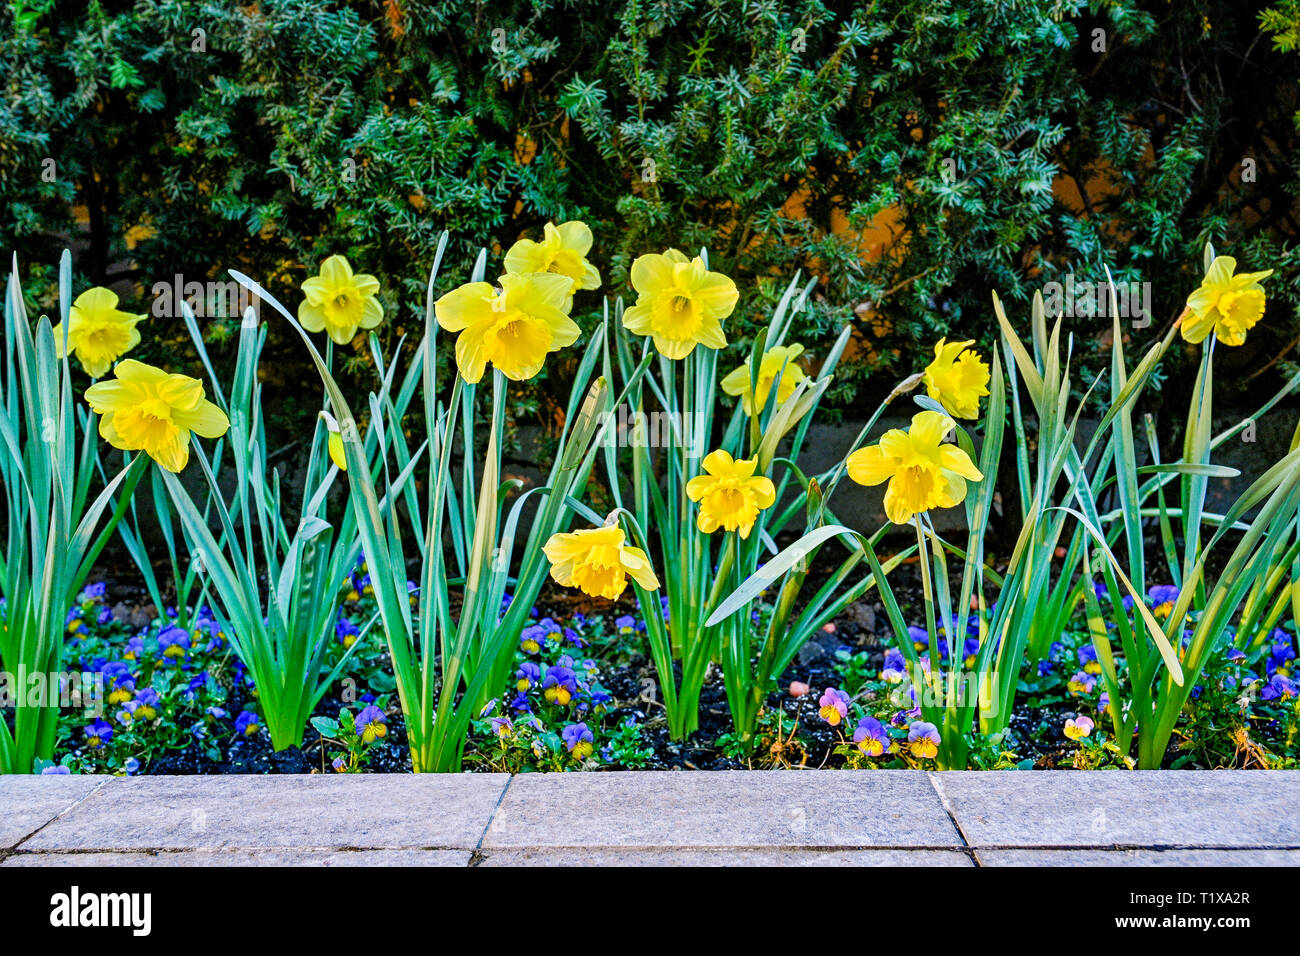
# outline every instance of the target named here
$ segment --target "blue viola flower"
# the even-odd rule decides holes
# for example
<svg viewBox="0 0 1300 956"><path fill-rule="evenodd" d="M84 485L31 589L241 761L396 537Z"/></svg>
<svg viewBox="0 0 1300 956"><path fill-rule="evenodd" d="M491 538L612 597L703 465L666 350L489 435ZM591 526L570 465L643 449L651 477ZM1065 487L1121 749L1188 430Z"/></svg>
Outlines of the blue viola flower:
<svg viewBox="0 0 1300 956"><path fill-rule="evenodd" d="M253 737L257 735L261 729L260 720L257 714L251 711L245 710L240 713L235 722L235 731L236 735L246 737Z"/></svg>
<svg viewBox="0 0 1300 956"><path fill-rule="evenodd" d="M162 630L158 636L158 645L161 655L166 658L177 659L184 658L191 647L191 637L184 629L174 625L170 625Z"/></svg>
<svg viewBox="0 0 1300 956"><path fill-rule="evenodd" d="M568 725L562 729L561 736L569 751L573 756L575 760L583 760L590 756L594 748L594 735L585 722Z"/></svg>
<svg viewBox="0 0 1300 956"><path fill-rule="evenodd" d="M111 705L119 704L131 699L135 696L135 680L127 664L118 660L104 665L101 671L108 689L107 702Z"/></svg>
<svg viewBox="0 0 1300 956"><path fill-rule="evenodd" d="M351 648L359 638L360 631L356 624L347 616L340 614L336 623L336 636L345 649Z"/></svg>
<svg viewBox="0 0 1300 956"><path fill-rule="evenodd" d="M1288 676L1280 673L1275 673L1265 686L1259 691L1260 700L1286 700L1300 694L1300 686Z"/></svg>
<svg viewBox="0 0 1300 956"><path fill-rule="evenodd" d="M134 702L136 706L133 715L136 719L147 721L154 720L158 714L158 708L162 702L159 694L151 688L145 688L138 692Z"/></svg>
<svg viewBox="0 0 1300 956"><path fill-rule="evenodd" d="M382 711L374 705L370 705L359 712L355 720L356 732L367 745L385 736L387 732L386 719Z"/></svg>
<svg viewBox="0 0 1300 956"><path fill-rule="evenodd" d="M1096 685L1096 676L1085 671L1079 671L1074 674L1067 683L1067 687L1070 692L1076 694L1082 694L1091 693Z"/></svg>
<svg viewBox="0 0 1300 956"><path fill-rule="evenodd" d="M918 652L927 650L929 646L929 633L925 628L914 625L909 625L907 630L914 643L914 649Z"/></svg>
<svg viewBox="0 0 1300 956"><path fill-rule="evenodd" d="M97 718L83 728L87 746L93 750L101 749L112 741L114 733L113 728L101 718Z"/></svg>
<svg viewBox="0 0 1300 956"><path fill-rule="evenodd" d="M520 649L527 654L538 654L542 649L547 633L545 629L538 625L531 625L523 629L520 640Z"/></svg>
<svg viewBox="0 0 1300 956"><path fill-rule="evenodd" d="M891 742L888 733L879 720L871 716L864 716L859 722L853 736L854 743L864 754L877 758L890 750Z"/></svg>
<svg viewBox="0 0 1300 956"><path fill-rule="evenodd" d="M1296 653L1289 639L1282 641L1276 642L1271 645L1265 671L1270 675L1280 672L1289 676L1289 662L1296 658Z"/></svg>
<svg viewBox="0 0 1300 956"><path fill-rule="evenodd" d="M576 676L570 667L557 664L547 669L542 685L543 695L547 701L563 706L568 704L572 698L578 691Z"/></svg>
<svg viewBox="0 0 1300 956"><path fill-rule="evenodd" d="M541 668L536 662L524 661L515 673L517 691L526 692L541 679Z"/></svg>
<svg viewBox="0 0 1300 956"><path fill-rule="evenodd" d="M930 759L936 756L941 739L938 730L934 724L923 721L915 721L909 727L908 739L909 749L913 756L924 759Z"/></svg>
<svg viewBox="0 0 1300 956"><path fill-rule="evenodd" d="M896 648L889 648L885 654L882 669L880 675L882 679L889 683L899 683L907 677L907 666L906 661L901 651Z"/></svg>
<svg viewBox="0 0 1300 956"><path fill-rule="evenodd" d="M1147 599L1155 615L1161 617L1167 617L1171 612L1181 593L1179 588L1171 585L1155 585L1148 589Z"/></svg>

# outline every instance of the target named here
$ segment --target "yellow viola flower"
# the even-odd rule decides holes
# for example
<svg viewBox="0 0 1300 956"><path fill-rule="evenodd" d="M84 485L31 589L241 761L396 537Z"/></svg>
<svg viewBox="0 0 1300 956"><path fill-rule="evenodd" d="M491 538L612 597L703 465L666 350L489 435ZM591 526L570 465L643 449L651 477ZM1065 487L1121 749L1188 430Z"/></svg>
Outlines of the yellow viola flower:
<svg viewBox="0 0 1300 956"><path fill-rule="evenodd" d="M623 314L624 325L634 334L652 336L656 349L668 359L684 359L699 344L715 350L727 346L720 321L732 313L738 299L738 291L734 282L723 274L706 270L702 257L689 259L677 249L669 249L663 254L646 254L635 260L631 270L631 281L638 294L637 302Z"/></svg>
<svg viewBox="0 0 1300 956"><path fill-rule="evenodd" d="M885 511L890 521L901 525L910 522L915 514L938 508L953 507L965 499L967 480L980 480L983 476L963 449L942 440L956 426L953 419L936 411L926 410L915 415L908 430L892 429L883 436L878 444L854 451L846 461L849 477L857 483L870 486L889 481L884 498Z"/></svg>
<svg viewBox="0 0 1300 956"><path fill-rule="evenodd" d="M205 438L218 438L229 429L229 420L217 405L206 400L203 385L199 380L179 374L170 374L152 366L128 358L114 368L116 379L92 384L84 395L92 409L101 416L99 427L100 435L117 449L143 451L165 469L179 473L187 464L191 431Z"/></svg>
<svg viewBox="0 0 1300 956"><path fill-rule="evenodd" d="M499 279L499 290L486 282L467 283L443 295L434 305L438 324L447 331L460 333L456 342L456 362L465 382L476 383L482 378L487 364L491 364L513 381L529 380L540 371L548 354L576 342L581 330L565 312L572 282L564 275L531 273L523 275L507 274Z"/></svg>
<svg viewBox="0 0 1300 956"><path fill-rule="evenodd" d="M1086 716L1080 716L1076 718L1072 718L1065 720L1063 731L1065 736L1072 740L1078 740L1090 736L1095 726L1093 720Z"/></svg>
<svg viewBox="0 0 1300 956"><path fill-rule="evenodd" d="M974 420L979 415L979 398L989 395L990 369L975 350L968 348L974 340L948 343L944 337L935 346L935 358L924 372L924 379L929 397L940 403L952 416Z"/></svg>
<svg viewBox="0 0 1300 956"><path fill-rule="evenodd" d="M312 332L326 331L330 338L339 345L347 345L360 329L370 329L379 325L383 317L383 308L376 297L380 284L375 276L355 273L345 257L333 254L322 263L320 274L306 279L301 287L306 299L299 305L298 317L303 327Z"/></svg>
<svg viewBox="0 0 1300 956"><path fill-rule="evenodd" d="M327 448L330 459L340 471L346 472L347 468L346 457L340 429L338 423L328 411L322 410L318 415L325 423L328 433Z"/></svg>
<svg viewBox="0 0 1300 956"><path fill-rule="evenodd" d="M579 289L594 290L600 286L600 272L585 258L593 245L592 231L582 221L568 221L557 226L549 222L544 225L544 239L540 242L522 239L513 244L504 257L505 271L512 274L551 273L565 276L571 280L570 297Z"/></svg>
<svg viewBox="0 0 1300 956"><path fill-rule="evenodd" d="M625 545L625 535L621 528L612 525L572 532L555 533L542 548L551 565L551 577L562 586L577 588L589 596L616 599L624 592L629 575L646 590L655 590L660 586L644 550Z"/></svg>
<svg viewBox="0 0 1300 956"><path fill-rule="evenodd" d="M140 343L141 338L136 326L147 315L128 313L117 308L119 296L104 287L94 287L79 295L70 308L67 335L67 346L91 378L101 378L118 358ZM57 358L64 358L64 325L60 321L53 329Z"/></svg>
<svg viewBox="0 0 1300 956"><path fill-rule="evenodd" d="M728 531L739 531L741 539L747 539L760 512L775 503L775 487L770 479L761 475L755 476L757 458L736 460L726 451L717 450L705 457L702 464L705 474L694 477L687 484L687 496L701 505L696 525L703 533L711 533L721 527Z"/></svg>
<svg viewBox="0 0 1300 956"><path fill-rule="evenodd" d="M1260 281L1272 274L1272 270L1235 275L1236 261L1233 257L1219 256L1214 259L1202 283L1188 298L1180 326L1182 337L1192 344L1202 342L1212 331L1224 345L1238 346L1244 343L1247 331L1259 321L1265 311L1265 294Z"/></svg>
<svg viewBox="0 0 1300 956"><path fill-rule="evenodd" d="M744 410L750 416L761 413L765 408L773 383L780 377L776 400L778 405L785 402L807 375L795 360L805 350L803 345L777 346L765 351L760 362L757 386L757 409L755 405L750 366L748 362L722 378L721 386L725 393L734 396L740 396Z"/></svg>

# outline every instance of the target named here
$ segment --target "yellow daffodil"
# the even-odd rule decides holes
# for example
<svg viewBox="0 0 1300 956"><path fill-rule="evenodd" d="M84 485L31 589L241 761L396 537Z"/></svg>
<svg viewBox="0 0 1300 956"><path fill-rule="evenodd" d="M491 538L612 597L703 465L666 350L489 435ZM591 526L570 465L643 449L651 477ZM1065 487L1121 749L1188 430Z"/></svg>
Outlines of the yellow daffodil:
<svg viewBox="0 0 1300 956"><path fill-rule="evenodd" d="M870 486L889 481L884 500L886 515L896 524L906 524L918 513L934 508L953 507L966 498L966 480L980 480L983 476L964 450L942 440L955 426L954 419L935 411L926 410L915 415L908 430L892 429L883 436L878 444L854 451L846 461L849 475L856 483Z"/></svg>
<svg viewBox="0 0 1300 956"><path fill-rule="evenodd" d="M506 272L511 274L552 273L565 276L571 280L570 297L579 289L594 290L600 286L600 273L585 257L593 245L592 231L582 221L568 221L557 226L548 222L544 227L544 239L540 242L523 238L512 245L505 255L504 262Z"/></svg>
<svg viewBox="0 0 1300 956"><path fill-rule="evenodd" d="M589 596L616 599L624 592L629 575L646 590L655 590L660 586L644 550L625 545L625 533L617 526L602 527L554 534L542 548L551 565L551 577L562 586L576 587Z"/></svg>
<svg viewBox="0 0 1300 956"><path fill-rule="evenodd" d="M320 274L304 281L301 287L306 299L299 305L298 317L303 327L313 332L325 331L336 344L347 345L360 329L370 329L379 325L383 317L383 308L376 297L380 284L374 276L354 273L345 257L333 254L322 263Z"/></svg>
<svg viewBox="0 0 1300 956"><path fill-rule="evenodd" d="M687 495L693 501L699 502L700 508L697 524L700 531L709 534L721 527L728 531L739 531L741 537L747 539L760 512L775 503L775 487L770 479L761 475L755 476L757 459L734 460L728 452L718 449L703 459L704 474L691 479L687 484Z"/></svg>
<svg viewBox="0 0 1300 956"><path fill-rule="evenodd" d="M940 403L952 416L973 419L979 416L979 398L989 395L990 369L977 352L968 348L974 340L949 343L942 337L935 347L935 358L925 370L924 379L929 397Z"/></svg>
<svg viewBox="0 0 1300 956"><path fill-rule="evenodd" d="M199 380L179 374L169 374L157 368L129 359L115 366L115 379L92 384L84 394L92 409L101 416L99 428L101 436L116 448L134 451L142 450L168 471L179 472L187 465L191 431L205 438L220 438L229 428L229 418L213 403L206 400L203 385Z"/></svg>
<svg viewBox="0 0 1300 956"><path fill-rule="evenodd" d="M776 400L778 405L784 402L807 376L796 360L805 348L801 345L795 344L788 346L777 346L765 351L760 362L757 386L757 410L755 405L750 366L746 363L725 376L721 383L723 391L727 394L741 397L743 409L751 416L762 412L766 405L773 383L780 377Z"/></svg>
<svg viewBox="0 0 1300 956"><path fill-rule="evenodd" d="M1265 311L1265 294L1260 281L1272 274L1272 270L1235 275L1236 259L1220 255L1214 259L1200 286L1188 297L1181 323L1181 334L1188 343L1200 343L1212 332L1226 345L1238 346L1244 343L1247 331L1259 321Z"/></svg>
<svg viewBox="0 0 1300 956"><path fill-rule="evenodd" d="M67 345L91 378L100 378L109 370L113 362L138 344L141 338L136 326L146 314L133 314L117 309L119 297L107 288L94 287L79 295L70 308L67 335ZM57 358L64 358L64 325L60 321L53 329Z"/></svg>
<svg viewBox="0 0 1300 956"><path fill-rule="evenodd" d="M485 282L467 283L442 296L434 305L438 324L447 331L460 333L456 342L456 361L462 377L469 383L479 382L489 362L511 380L522 381L531 378L542 368L547 354L572 344L580 336L580 329L566 313L571 283L567 277L556 274L531 273L524 275L508 274L500 277L500 290Z"/></svg>
<svg viewBox="0 0 1300 956"><path fill-rule="evenodd" d="M338 423L328 411L322 410L318 416L325 422L328 434L327 448L330 459L340 470L346 472L347 466L343 442L340 429Z"/></svg>
<svg viewBox="0 0 1300 956"><path fill-rule="evenodd" d="M720 321L732 313L738 299L738 291L733 280L719 273L708 271L700 257L689 259L676 249L669 249L663 254L646 254L635 260L631 270L631 281L638 294L637 302L623 314L624 325L634 334L653 336L655 347L668 359L683 359L699 344L714 349L722 349L727 345Z"/></svg>

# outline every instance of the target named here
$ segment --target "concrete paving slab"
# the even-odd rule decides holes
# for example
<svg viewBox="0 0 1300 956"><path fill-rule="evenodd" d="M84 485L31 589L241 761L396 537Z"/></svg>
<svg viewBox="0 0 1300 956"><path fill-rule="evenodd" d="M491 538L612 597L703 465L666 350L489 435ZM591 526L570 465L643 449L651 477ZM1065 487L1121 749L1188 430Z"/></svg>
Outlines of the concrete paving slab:
<svg viewBox="0 0 1300 956"><path fill-rule="evenodd" d="M436 867L466 867L471 857L470 850L314 850L280 849L276 850L222 850L115 852L18 852L0 862L0 867L253 867L259 866L318 867L425 866Z"/></svg>
<svg viewBox="0 0 1300 956"><path fill-rule="evenodd" d="M1268 849L1264 850L1172 849L1166 850L1144 849L1106 850L1082 849L1028 849L986 850L976 851L981 866L1076 867L1196 867L1203 866L1224 867L1257 866L1293 867L1300 865L1300 850Z"/></svg>
<svg viewBox="0 0 1300 956"><path fill-rule="evenodd" d="M1300 847L1300 771L1157 771L1119 772L960 771L929 774L970 846L1031 847Z"/></svg>
<svg viewBox="0 0 1300 956"><path fill-rule="evenodd" d="M337 775L158 777L122 778L90 797L20 846L25 850L105 850L257 848L349 848L372 849L429 848L475 848L507 782L506 774L422 775Z"/></svg>
<svg viewBox="0 0 1300 956"><path fill-rule="evenodd" d="M714 772L648 771L629 773L561 774L525 774L514 777L484 839L483 847L783 847L800 846L853 848L960 846L959 838L925 774L918 771L748 771Z"/></svg>
<svg viewBox="0 0 1300 956"><path fill-rule="evenodd" d="M35 832L99 787L109 783L113 778L105 776L5 775L0 777L0 852L10 848Z"/></svg>
<svg viewBox="0 0 1300 956"><path fill-rule="evenodd" d="M569 848L553 847L541 849L497 849L485 851L478 866L511 866L575 867L582 866L629 867L721 867L744 866L819 867L827 866L850 867L968 867L974 865L968 854L959 850L842 849L836 850L798 848L708 849Z"/></svg>

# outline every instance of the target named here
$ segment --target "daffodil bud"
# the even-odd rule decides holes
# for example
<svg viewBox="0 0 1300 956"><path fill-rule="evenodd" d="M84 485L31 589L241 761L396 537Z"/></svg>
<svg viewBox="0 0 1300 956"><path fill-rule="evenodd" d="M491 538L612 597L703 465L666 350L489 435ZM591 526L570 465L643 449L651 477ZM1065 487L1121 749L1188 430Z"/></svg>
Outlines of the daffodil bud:
<svg viewBox="0 0 1300 956"><path fill-rule="evenodd" d="M345 472L347 468L346 458L342 436L338 423L328 411L322 410L319 414L320 419L324 421L328 432L327 448L330 459L340 470Z"/></svg>

